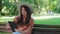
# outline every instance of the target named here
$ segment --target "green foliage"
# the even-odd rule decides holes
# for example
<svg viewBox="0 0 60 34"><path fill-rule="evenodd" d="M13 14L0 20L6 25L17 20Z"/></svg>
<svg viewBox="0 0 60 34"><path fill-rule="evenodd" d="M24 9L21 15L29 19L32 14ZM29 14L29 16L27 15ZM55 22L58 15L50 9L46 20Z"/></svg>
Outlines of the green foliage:
<svg viewBox="0 0 60 34"><path fill-rule="evenodd" d="M40 15L40 11L41 13L43 9L41 8L45 8L45 9L47 12L50 8L52 12L56 12L60 13L60 0L18 0L18 2L15 1L17 0L0 0L0 15L4 16L2 15L6 16L10 15L11 16L16 15L20 15L18 14L19 12L17 8L17 3L22 2L26 2L31 5L34 9L33 15L34 14L39 13ZM1 11L5 6L7 8L5 9L3 10L9 13L5 13ZM4 1L4 3L1 2ZM11 1L11 2L10 3L10 1ZM14 1L14 2L13 3L13 1Z"/></svg>

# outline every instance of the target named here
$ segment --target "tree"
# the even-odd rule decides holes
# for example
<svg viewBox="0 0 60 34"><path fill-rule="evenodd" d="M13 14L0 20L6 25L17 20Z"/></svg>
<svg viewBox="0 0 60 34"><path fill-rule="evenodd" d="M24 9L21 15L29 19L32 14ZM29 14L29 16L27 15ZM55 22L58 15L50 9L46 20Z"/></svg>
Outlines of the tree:
<svg viewBox="0 0 60 34"><path fill-rule="evenodd" d="M0 15L1 17L2 6L2 0L0 0Z"/></svg>

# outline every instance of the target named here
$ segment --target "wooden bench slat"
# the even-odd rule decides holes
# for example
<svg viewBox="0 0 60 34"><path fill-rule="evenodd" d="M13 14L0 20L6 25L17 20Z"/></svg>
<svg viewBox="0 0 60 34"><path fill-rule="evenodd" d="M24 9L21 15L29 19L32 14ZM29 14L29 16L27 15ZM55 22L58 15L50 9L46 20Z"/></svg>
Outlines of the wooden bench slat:
<svg viewBox="0 0 60 34"><path fill-rule="evenodd" d="M6 28L6 26L0 26L0 28Z"/></svg>

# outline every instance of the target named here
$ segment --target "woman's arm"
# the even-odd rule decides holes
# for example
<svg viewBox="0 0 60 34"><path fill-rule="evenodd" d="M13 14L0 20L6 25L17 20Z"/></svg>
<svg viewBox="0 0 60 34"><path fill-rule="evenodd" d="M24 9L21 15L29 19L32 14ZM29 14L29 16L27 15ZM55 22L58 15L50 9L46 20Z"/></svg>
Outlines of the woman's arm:
<svg viewBox="0 0 60 34"><path fill-rule="evenodd" d="M32 28L34 25L34 19L31 18L30 21L30 23L29 23Z"/></svg>
<svg viewBox="0 0 60 34"><path fill-rule="evenodd" d="M32 28L34 25L34 20L32 19L30 19L29 26L26 30L23 31L24 34L31 34L32 30Z"/></svg>

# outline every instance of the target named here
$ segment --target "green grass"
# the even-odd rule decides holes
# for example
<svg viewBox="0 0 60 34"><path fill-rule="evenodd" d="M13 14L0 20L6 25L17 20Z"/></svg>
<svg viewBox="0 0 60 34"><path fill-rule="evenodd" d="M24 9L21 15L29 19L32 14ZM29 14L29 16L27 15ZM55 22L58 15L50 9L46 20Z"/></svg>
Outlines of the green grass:
<svg viewBox="0 0 60 34"><path fill-rule="evenodd" d="M38 20L40 19L35 19L34 22L36 24L43 24L54 25L60 25L60 18L51 18L49 19L42 19ZM7 18L3 19L0 18L0 23L3 23L1 22L5 23L9 21L10 21L14 20L12 18L8 18L7 20Z"/></svg>
<svg viewBox="0 0 60 34"><path fill-rule="evenodd" d="M42 24L53 25L60 25L60 18L50 18L52 19L48 19L36 20L33 22L36 24Z"/></svg>
<svg viewBox="0 0 60 34"><path fill-rule="evenodd" d="M0 33L1 34L10 34L12 33L1 32Z"/></svg>
<svg viewBox="0 0 60 34"><path fill-rule="evenodd" d="M0 22L5 22L14 20L12 18L8 18L2 19L0 17Z"/></svg>

